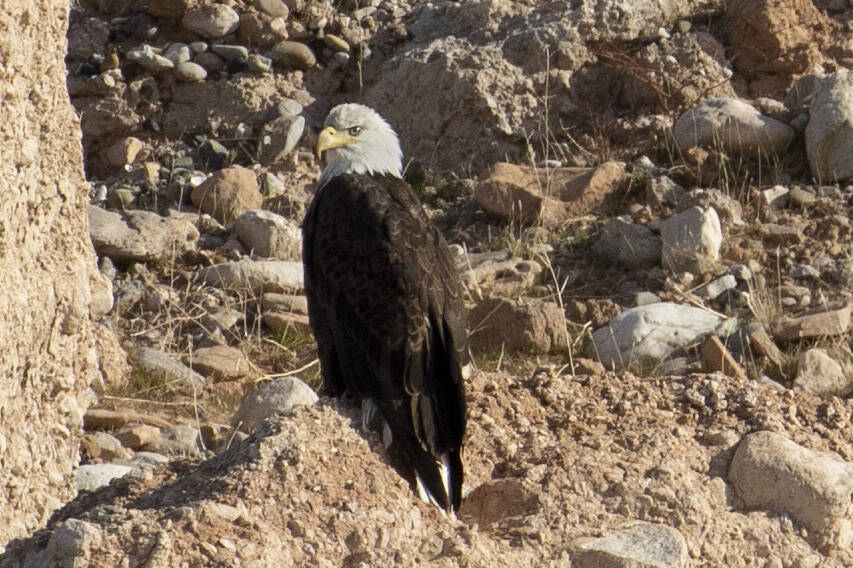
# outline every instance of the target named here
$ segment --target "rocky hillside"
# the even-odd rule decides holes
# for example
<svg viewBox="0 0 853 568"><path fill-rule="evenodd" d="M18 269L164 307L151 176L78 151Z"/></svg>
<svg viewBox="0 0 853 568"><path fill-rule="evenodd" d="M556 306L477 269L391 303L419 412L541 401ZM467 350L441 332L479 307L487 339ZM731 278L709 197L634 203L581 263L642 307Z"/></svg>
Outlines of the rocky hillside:
<svg viewBox="0 0 853 568"><path fill-rule="evenodd" d="M853 6L845 2L743 0L690 2L373 1L255 0L79 0L70 9L66 64L68 93L81 121L90 237L101 271L90 285L99 375L91 386L74 386L87 403L82 443L71 436L67 455L80 456L75 500L56 502L6 544L0 566L410 566L845 566L853 564L853 229L853 103ZM377 434L362 432L352 407L323 397L302 287L300 222L320 171L310 151L328 108L350 99L374 106L398 130L407 159L406 177L452 245L466 292L472 352L479 370L470 381L465 498L457 519L421 503L388 461Z"/></svg>

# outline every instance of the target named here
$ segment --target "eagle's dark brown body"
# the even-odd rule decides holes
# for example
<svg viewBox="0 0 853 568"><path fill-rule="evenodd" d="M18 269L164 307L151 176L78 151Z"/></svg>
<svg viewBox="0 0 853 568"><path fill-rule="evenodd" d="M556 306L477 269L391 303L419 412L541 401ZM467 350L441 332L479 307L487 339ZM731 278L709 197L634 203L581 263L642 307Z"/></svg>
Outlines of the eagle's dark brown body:
<svg viewBox="0 0 853 568"><path fill-rule="evenodd" d="M428 219L412 189L398 177L344 174L332 178L314 197L303 224L303 256L309 316L316 339L326 394L337 396L346 391L358 398L373 400L393 433L393 447L415 470L435 502L445 510L457 510L461 501L462 465L460 453L465 432L465 399L462 368L468 361L464 306L458 277L445 240ZM450 495L445 491L438 463L444 457L449 476Z"/></svg>
<svg viewBox="0 0 853 568"><path fill-rule="evenodd" d="M332 178L315 196L304 220L303 260L310 321L317 342L326 394L337 396L346 391L357 398L373 400L393 433L393 449L414 468L432 498L446 511L459 508L463 473L460 452L467 422L462 369L468 361L464 309L459 280L445 240L428 219L412 189L398 177L344 174ZM443 457L449 474L447 495L438 464Z"/></svg>

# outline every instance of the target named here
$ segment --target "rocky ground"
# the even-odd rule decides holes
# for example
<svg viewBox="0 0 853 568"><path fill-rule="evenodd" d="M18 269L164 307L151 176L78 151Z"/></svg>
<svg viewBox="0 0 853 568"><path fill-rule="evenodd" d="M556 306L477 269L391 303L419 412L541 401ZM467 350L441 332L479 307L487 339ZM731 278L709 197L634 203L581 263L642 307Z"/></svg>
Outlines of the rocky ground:
<svg viewBox="0 0 853 568"><path fill-rule="evenodd" d="M329 3L310 0L236 0L231 2L80 0L69 15L68 89L81 120L87 177L91 182L90 232L101 274L92 282L102 380L90 393L76 499L55 513L42 532L7 544L0 566L556 565L565 566L843 566L853 564L853 331L853 173L851 5L845 2L765 1L647 3L428 2ZM468 385L467 496L457 520L419 502L387 461L376 436L359 431L351 408L318 396L319 376L302 290L299 224L320 170L309 150L327 109L342 100L364 100L385 115L400 134L409 163L405 174L454 248L468 297L470 340L479 371Z"/></svg>

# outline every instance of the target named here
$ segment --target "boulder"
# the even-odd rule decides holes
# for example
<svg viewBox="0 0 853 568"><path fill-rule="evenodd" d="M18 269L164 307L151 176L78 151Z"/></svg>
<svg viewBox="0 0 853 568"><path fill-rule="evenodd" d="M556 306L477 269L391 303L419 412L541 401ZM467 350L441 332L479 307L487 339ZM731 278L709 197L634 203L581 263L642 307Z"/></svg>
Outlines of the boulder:
<svg viewBox="0 0 853 568"><path fill-rule="evenodd" d="M608 368L625 366L635 360L646 358L660 360L669 355L678 348L683 347L712 332L722 322L721 318L705 310L691 306L665 302L659 302L629 309L616 316L605 326L594 331L592 337L598 359Z"/></svg>
<svg viewBox="0 0 853 568"><path fill-rule="evenodd" d="M248 211L261 208L263 200L254 171L238 166L234 166L219 171L215 173L193 190L191 195L192 203L201 211L210 215L225 225L231 225L239 216Z"/></svg>
<svg viewBox="0 0 853 568"><path fill-rule="evenodd" d="M688 110L677 119L673 127L673 135L678 148L683 154L696 145L736 155L741 154L765 158L782 157L791 141L794 134L792 127L775 119L762 115L756 108L745 102L736 99L722 98L713 98L705 100Z"/></svg>
<svg viewBox="0 0 853 568"><path fill-rule="evenodd" d="M853 495L853 463L844 461L834 454L814 451L799 445L777 432L760 431L745 436L740 443L731 462L728 477L743 506L749 509L762 509L790 515L795 521L804 525L817 541L848 548L853 542L853 519L850 508Z"/></svg>
<svg viewBox="0 0 853 568"><path fill-rule="evenodd" d="M251 210L238 217L234 223L233 232L251 254L262 257L269 257L284 260L300 260L302 247L301 230L297 224L273 212L262 210Z"/></svg>
<svg viewBox="0 0 853 568"><path fill-rule="evenodd" d="M219 38L234 32L238 29L240 20L238 13L228 5L217 4L191 9L186 12L181 21L181 25L186 29L207 38Z"/></svg>
<svg viewBox="0 0 853 568"><path fill-rule="evenodd" d="M138 347L132 354L132 359L135 365L135 369L165 383L176 383L185 387L202 388L206 383L205 378L180 362L160 351L146 347Z"/></svg>
<svg viewBox="0 0 853 568"><path fill-rule="evenodd" d="M88 464L80 466L77 472L77 478L76 487L78 492L87 491L94 491L109 484L113 479L123 477L135 469L129 466L114 464Z"/></svg>
<svg viewBox="0 0 853 568"><path fill-rule="evenodd" d="M497 163L475 187L474 196L485 211L510 221L528 224L543 223L547 225L555 225L568 217L601 213L609 198L613 198L623 181L626 165L621 162L607 162L596 168L559 168L541 169L506 163Z"/></svg>
<svg viewBox="0 0 853 568"><path fill-rule="evenodd" d="M90 274L96 271L96 260L87 237L86 209L89 199L89 186L83 178L79 119L69 102L66 86L69 13L68 3L21 0L4 0L0 15L1 102L0 135L0 249L3 258L0 270L0 312L4 321L0 329L0 473L0 547L44 527L52 514L74 495L83 415L92 398L84 394L99 374L92 336ZM111 30L97 18L80 18L93 21L83 25L94 33L81 40L98 49Z"/></svg>
<svg viewBox="0 0 853 568"><path fill-rule="evenodd" d="M469 337L471 348L475 351L500 352L504 350L509 353L520 351L538 353L547 353L557 349L567 347L566 317L556 303L527 298L515 300L494 297L484 299L469 311L468 320L471 331Z"/></svg>
<svg viewBox="0 0 853 568"><path fill-rule="evenodd" d="M853 73L841 67L838 71L820 80L815 91L810 108L809 119L805 132L806 147L811 173L819 184L832 184L853 178L853 162L849 159L853 152Z"/></svg>
<svg viewBox="0 0 853 568"><path fill-rule="evenodd" d="M191 224L181 218L164 218L152 212L140 210L126 211L124 215L95 206L91 204L88 209L90 238L97 253L117 261L165 261L172 261L184 254L195 249L199 234L198 230Z"/></svg>

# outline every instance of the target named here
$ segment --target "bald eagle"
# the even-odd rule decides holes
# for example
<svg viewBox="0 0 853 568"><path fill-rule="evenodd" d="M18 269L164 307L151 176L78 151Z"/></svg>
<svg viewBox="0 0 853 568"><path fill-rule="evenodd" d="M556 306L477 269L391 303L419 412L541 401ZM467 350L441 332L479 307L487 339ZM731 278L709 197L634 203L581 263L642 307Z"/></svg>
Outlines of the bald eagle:
<svg viewBox="0 0 853 568"><path fill-rule="evenodd" d="M463 473L461 454L466 422L463 370L469 362L463 301L454 263L443 236L430 222L411 187L401 179L402 154L396 133L377 112L360 104L343 104L331 109L315 146L318 157L325 153L325 164L316 193L303 221L303 263L310 324L316 337L325 393L333 397L348 394L362 401L362 421L366 429L376 410L384 422L385 441L413 481L421 498L431 501L447 512L460 508Z"/></svg>

